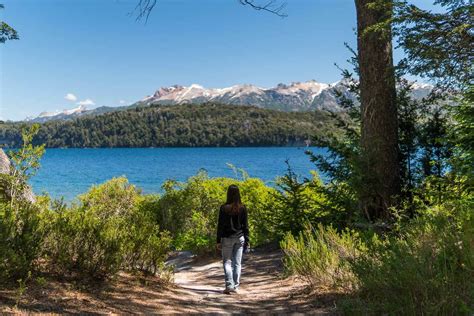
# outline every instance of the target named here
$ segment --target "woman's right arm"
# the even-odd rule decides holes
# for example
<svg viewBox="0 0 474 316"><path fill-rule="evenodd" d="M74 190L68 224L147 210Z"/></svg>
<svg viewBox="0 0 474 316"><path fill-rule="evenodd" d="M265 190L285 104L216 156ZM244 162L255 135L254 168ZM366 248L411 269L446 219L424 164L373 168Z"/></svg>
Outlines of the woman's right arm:
<svg viewBox="0 0 474 316"><path fill-rule="evenodd" d="M219 244L221 243L221 241L223 230L223 222L222 224L223 218L223 210L222 205L219 210L218 224L217 227L217 238L216 243Z"/></svg>

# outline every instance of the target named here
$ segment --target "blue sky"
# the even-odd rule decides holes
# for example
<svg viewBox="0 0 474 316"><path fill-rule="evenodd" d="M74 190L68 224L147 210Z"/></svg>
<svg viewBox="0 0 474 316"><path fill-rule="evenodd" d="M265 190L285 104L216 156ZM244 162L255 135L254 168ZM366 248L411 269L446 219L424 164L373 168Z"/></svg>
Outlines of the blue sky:
<svg viewBox="0 0 474 316"><path fill-rule="evenodd" d="M345 41L355 48L354 28L356 24L354 4L352 0L289 0L286 10L288 17L284 19L240 5L237 0L159 0L147 23L134 21L133 10L138 0L0 0L6 6L0 17L16 28L21 40L8 42L0 47L0 118L18 120L43 112L73 108L80 104L86 104L90 108L101 106L117 106L134 102L152 93L161 86L200 84L206 87L224 87L241 83L250 83L269 88L281 82L315 80L328 83L340 80L339 72L334 63L345 66L349 53L344 46ZM430 2L419 0L421 4Z"/></svg>

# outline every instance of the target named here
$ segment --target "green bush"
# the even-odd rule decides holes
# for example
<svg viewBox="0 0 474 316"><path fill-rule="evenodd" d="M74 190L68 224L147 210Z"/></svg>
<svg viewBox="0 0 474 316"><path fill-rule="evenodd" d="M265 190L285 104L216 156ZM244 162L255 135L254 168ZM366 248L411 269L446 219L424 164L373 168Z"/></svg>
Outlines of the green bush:
<svg viewBox="0 0 474 316"><path fill-rule="evenodd" d="M316 230L312 226L309 225L295 237L289 232L285 237L280 244L285 254L284 258L284 262L287 272L291 274L295 274L305 279L311 287L327 287L339 290L350 290L357 283L351 269L350 261L355 259L365 248L359 236L356 232L348 230L339 233L332 227L325 227L319 224Z"/></svg>
<svg viewBox="0 0 474 316"><path fill-rule="evenodd" d="M225 202L228 185L237 184L240 188L243 202L247 207L249 214L250 238L253 245L259 244L273 240L274 229L271 221L266 219L272 215L268 206L273 198L272 194L275 190L266 186L262 180L244 176L243 180L227 178L209 178L205 172L201 172L184 183L169 180L163 185L164 193L161 197L149 197L145 204L147 208L153 210L158 223L161 228L169 231L174 238L174 246L178 249L192 250L199 253L208 252L214 250L218 212L221 205Z"/></svg>
<svg viewBox="0 0 474 316"><path fill-rule="evenodd" d="M80 197L80 203L70 208L59 208L55 213L46 244L46 253L55 265L64 271L73 271L96 278L105 278L117 273L120 269L131 270L140 270L150 273L155 273L167 254L170 242L169 235L160 232L151 215L139 207L142 198L136 188L128 183L125 178L116 178L102 185L93 187L88 193Z"/></svg>
<svg viewBox="0 0 474 316"><path fill-rule="evenodd" d="M29 203L23 203L12 208L10 204L0 203L0 283L25 278L33 268L35 260L38 259L41 249L43 238L43 233L41 221L42 211L39 207Z"/></svg>
<svg viewBox="0 0 474 316"><path fill-rule="evenodd" d="M359 295L364 307L361 312L370 311L376 313L388 312L394 314L465 314L474 312L474 219L472 215L472 209L466 204L461 203L456 211L454 206L434 207L424 217L417 219L402 230L401 236L388 238L384 240L374 239L370 246L370 250L357 258L352 264L352 270L359 280L360 286ZM348 308L353 311L354 306L349 303Z"/></svg>
<svg viewBox="0 0 474 316"><path fill-rule="evenodd" d="M327 286L334 289L351 290L354 298L345 300L341 305L346 313L403 315L434 314L468 314L474 312L474 224L473 203L472 198L423 210L424 215L400 226L388 235L379 235L365 231L363 235L347 230L338 233L334 228L319 226L316 230L309 227L296 237L288 233L281 245L285 253L284 261L287 271L303 278L312 286Z"/></svg>
<svg viewBox="0 0 474 316"><path fill-rule="evenodd" d="M333 222L336 218L337 213L329 213L327 206L327 202L320 190L323 185L321 180L316 172L312 172L312 179L307 179L304 182L299 180L298 176L291 168L287 161L287 172L284 176L277 179L277 183L278 191L275 191L273 195L275 202L273 207L276 226L276 234L281 240L288 231L295 235L304 230L307 223L314 224L324 222L328 224Z"/></svg>
<svg viewBox="0 0 474 316"><path fill-rule="evenodd" d="M0 283L21 279L25 280L30 273L40 253L44 234L42 217L46 211L45 205L39 201L34 202L35 199L28 185L28 181L36 172L39 167L39 161L44 152L44 146L33 146L30 142L39 129L38 125L33 125L29 128L22 128L22 149L11 150L7 153L10 161L5 163L11 164L5 168L4 173L0 173Z"/></svg>

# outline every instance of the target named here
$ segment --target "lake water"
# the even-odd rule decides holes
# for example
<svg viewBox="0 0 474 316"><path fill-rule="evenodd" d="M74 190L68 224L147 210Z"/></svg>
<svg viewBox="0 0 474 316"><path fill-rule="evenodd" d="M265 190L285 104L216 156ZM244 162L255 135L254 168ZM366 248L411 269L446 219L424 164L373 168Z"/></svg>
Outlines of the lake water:
<svg viewBox="0 0 474 316"><path fill-rule="evenodd" d="M31 182L36 193L48 192L51 196L57 198L64 196L66 200L71 200L79 194L86 192L92 185L102 183L114 177L126 176L130 182L142 189L144 193L158 193L165 179L174 179L183 181L197 173L202 169L206 170L211 177L236 177L235 172L227 165L232 163L235 167L245 169L251 177L258 177L271 185L277 176L283 175L286 170L285 160L288 159L295 172L302 176L310 176L309 171L316 169L304 152L305 148L285 147L260 147L258 148L154 148L132 149L48 149L43 157L41 169ZM319 148L309 148L315 152L324 152Z"/></svg>

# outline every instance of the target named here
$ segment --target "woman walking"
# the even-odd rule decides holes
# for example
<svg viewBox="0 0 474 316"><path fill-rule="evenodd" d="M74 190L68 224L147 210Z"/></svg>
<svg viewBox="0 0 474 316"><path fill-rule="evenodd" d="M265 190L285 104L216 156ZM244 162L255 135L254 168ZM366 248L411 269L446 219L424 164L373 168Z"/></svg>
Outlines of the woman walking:
<svg viewBox="0 0 474 316"><path fill-rule="evenodd" d="M241 262L244 249L249 247L249 235L247 211L245 207L242 203L239 188L235 185L230 185L227 191L227 200L225 204L220 207L219 214L217 232L217 249L222 250L222 255L225 277L225 288L224 293L229 294L232 292L236 292L240 284L241 268Z"/></svg>

